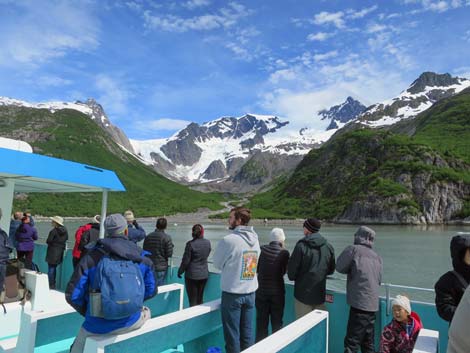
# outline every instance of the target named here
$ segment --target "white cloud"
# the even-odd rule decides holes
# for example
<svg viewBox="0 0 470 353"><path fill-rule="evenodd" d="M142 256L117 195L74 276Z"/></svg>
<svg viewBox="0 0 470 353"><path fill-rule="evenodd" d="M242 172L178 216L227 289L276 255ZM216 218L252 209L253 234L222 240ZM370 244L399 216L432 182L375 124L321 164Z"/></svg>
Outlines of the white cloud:
<svg viewBox="0 0 470 353"><path fill-rule="evenodd" d="M99 46L99 36L100 30L98 20L93 11L93 6L88 6L67 2L53 2L17 1L10 6L10 12L16 15L9 18L4 17L0 23L0 40L2 47L0 54L0 65L9 66L25 65L36 66L55 58L62 57L73 51L91 51Z"/></svg>
<svg viewBox="0 0 470 353"><path fill-rule="evenodd" d="M338 28L344 28L345 24L343 17L344 17L344 13L342 11L334 13L324 11L317 14L315 15L313 20L314 24L320 25L327 24L332 24L334 25Z"/></svg>
<svg viewBox="0 0 470 353"><path fill-rule="evenodd" d="M307 40L312 41L324 41L329 38L333 36L335 34L331 33L321 32L317 32L316 34L312 33L307 36Z"/></svg>
<svg viewBox="0 0 470 353"><path fill-rule="evenodd" d="M356 55L348 55L339 64L318 63L310 67L300 66L295 67L295 79L287 81L269 82L271 89L263 89L264 93L260 96L260 104L264 109L289 120L292 128L297 129L312 124L317 124L316 128L321 129L325 128L322 122L315 118L319 110L327 108L344 101L347 96L352 96L360 100L363 104L368 105L394 97L410 83L402 81L401 72L394 70L378 62L361 59Z"/></svg>
<svg viewBox="0 0 470 353"><path fill-rule="evenodd" d="M455 9L459 8L463 6L470 6L470 1L466 0L467 1L459 0L449 0L445 1L441 0L403 0L404 4L420 4L422 8L422 11L445 12L451 9ZM411 14L422 12L418 10L410 11Z"/></svg>
<svg viewBox="0 0 470 353"><path fill-rule="evenodd" d="M286 81L293 80L297 79L297 75L294 68L290 68L288 69L284 69L278 70L270 74L269 81L274 84L278 84L281 81Z"/></svg>
<svg viewBox="0 0 470 353"><path fill-rule="evenodd" d="M358 11L350 9L349 11L348 9L348 17L352 19L356 19L365 17L365 16L374 11L378 9L378 7L379 6L375 5L368 8L364 8L364 9Z"/></svg>
<svg viewBox="0 0 470 353"><path fill-rule="evenodd" d="M128 101L131 95L129 91L123 83L108 75L104 74L101 74L96 77L95 85L100 94L97 100L104 108L108 115L112 114L121 115L127 113L128 109Z"/></svg>
<svg viewBox="0 0 470 353"><path fill-rule="evenodd" d="M158 29L170 32L186 32L191 30L200 31L207 31L222 28L227 28L233 26L242 18L250 15L253 12L244 6L235 2L230 2L227 7L222 8L215 14L207 14L186 18L174 15L165 15L161 16L157 15L153 15L149 10L145 11L143 15L145 28L153 29Z"/></svg>
<svg viewBox="0 0 470 353"><path fill-rule="evenodd" d="M127 1L125 4L128 8L136 12L140 12L142 10L143 6L141 2L135 1Z"/></svg>
<svg viewBox="0 0 470 353"><path fill-rule="evenodd" d="M313 57L314 61L317 62L323 61L334 58L334 57L338 56L338 52L335 50L333 51L328 52L321 54L315 54Z"/></svg>
<svg viewBox="0 0 470 353"><path fill-rule="evenodd" d="M373 33L385 31L388 27L388 26L381 24L376 23L372 23L368 25L366 30L368 34L369 33Z"/></svg>
<svg viewBox="0 0 470 353"><path fill-rule="evenodd" d="M225 47L233 52L237 58L242 60L245 61L252 61L254 57L252 53L243 47L233 42L225 43Z"/></svg>
<svg viewBox="0 0 470 353"><path fill-rule="evenodd" d="M191 0L183 3L182 6L190 10L210 5L211 1L209 0Z"/></svg>
<svg viewBox="0 0 470 353"><path fill-rule="evenodd" d="M161 118L154 120L140 121L136 122L135 126L138 130L143 131L171 131L180 130L184 128L191 123L190 121L178 119L166 118Z"/></svg>
<svg viewBox="0 0 470 353"><path fill-rule="evenodd" d="M48 75L44 75L35 79L35 83L41 86L56 87L64 86L66 85L70 85L73 81L56 76Z"/></svg>

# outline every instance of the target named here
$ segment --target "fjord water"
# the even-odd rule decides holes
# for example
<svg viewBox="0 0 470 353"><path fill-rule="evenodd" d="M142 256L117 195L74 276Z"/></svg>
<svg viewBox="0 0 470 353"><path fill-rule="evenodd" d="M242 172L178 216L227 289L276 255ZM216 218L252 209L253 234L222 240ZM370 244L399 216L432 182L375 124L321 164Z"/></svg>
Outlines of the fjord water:
<svg viewBox="0 0 470 353"><path fill-rule="evenodd" d="M382 257L384 261L384 273L383 282L416 287L433 288L434 284L441 274L451 269L451 263L449 246L451 237L458 232L470 232L470 226L415 226L375 225L371 227L377 232L375 249ZM350 225L324 225L320 231L334 247L336 257L347 246L353 243L353 235L358 227ZM191 239L191 230L192 224L180 224L169 224L167 231L172 237L175 247L174 256L182 256L186 242ZM212 242L212 248L215 249L218 240L228 233L227 223L210 223L204 224L205 232L204 236ZM296 242L303 236L301 225L287 225L282 227L286 234L286 248L292 252ZM269 225L259 225L254 227L259 236L260 244L265 244L269 242L269 233L273 226ZM40 237L43 242L50 229L50 222L38 222L37 226ZM76 228L81 224L77 222L66 222L65 226L69 229L69 246L73 246L73 239ZM141 224L148 233L154 230L155 222L141 222ZM334 283L333 286L337 289L344 287L344 283ZM179 260L175 259L174 265L179 265ZM422 298L431 299L428 294ZM336 277L345 277L336 273ZM414 293L407 293L414 297Z"/></svg>

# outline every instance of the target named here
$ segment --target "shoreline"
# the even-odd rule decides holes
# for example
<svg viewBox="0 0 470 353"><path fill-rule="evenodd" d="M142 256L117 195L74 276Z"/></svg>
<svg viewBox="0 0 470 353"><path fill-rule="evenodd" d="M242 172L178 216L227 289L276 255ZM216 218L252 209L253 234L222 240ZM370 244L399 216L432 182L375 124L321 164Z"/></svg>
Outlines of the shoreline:
<svg viewBox="0 0 470 353"><path fill-rule="evenodd" d="M194 224L198 223L213 224L227 223L227 218L209 218L205 211L204 214L198 213L167 215L151 217L136 217L137 222L156 223L157 219L161 217L165 217L169 223ZM369 222L358 223L348 222L330 222L322 221L322 226L358 226L362 225L377 226L402 226L425 227L459 226L469 227L469 233L470 231L470 222L466 221L454 221L446 223L434 224L413 224L391 223ZM302 226L305 219L270 219L266 223L264 219L250 219L250 225L280 226L285 225L295 225ZM63 217L65 222L79 222L84 224L92 221L92 217L74 216L69 217ZM35 221L44 222L50 221L50 217L33 215Z"/></svg>

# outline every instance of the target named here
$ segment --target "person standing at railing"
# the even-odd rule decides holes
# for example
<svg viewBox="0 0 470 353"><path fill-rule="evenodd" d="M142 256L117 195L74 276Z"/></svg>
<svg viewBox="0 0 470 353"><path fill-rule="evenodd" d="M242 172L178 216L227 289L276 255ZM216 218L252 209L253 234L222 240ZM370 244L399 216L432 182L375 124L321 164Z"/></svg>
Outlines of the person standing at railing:
<svg viewBox="0 0 470 353"><path fill-rule="evenodd" d="M261 252L258 267L258 278L259 286L256 292L256 298L255 302L256 310L256 343L268 336L268 326L270 321L273 333L281 329L283 325L283 315L285 303L285 295L284 276L287 270L287 266L289 259L289 252L284 248L285 236L283 229L279 228L273 228L270 234L270 243L266 245L261 246Z"/></svg>
<svg viewBox="0 0 470 353"><path fill-rule="evenodd" d="M376 313L379 308L379 289L382 279L382 273L383 269L382 258L372 249L376 233L370 228L365 226L361 226L354 235L354 244L347 247L340 255L337 260L336 269L339 273L347 274L347 302L350 306L349 316L346 336L344 340L344 353L356 353L360 348L362 353L375 353L374 341L375 333L374 327L376 318Z"/></svg>
<svg viewBox="0 0 470 353"><path fill-rule="evenodd" d="M204 230L203 226L199 224L195 224L192 228L192 237L193 239L187 242L182 260L178 272L178 277L181 278L182 274L185 273L185 286L189 301L190 307L203 304L203 295L205 286L209 277L208 264L208 257L211 251L211 244L209 240L204 238Z"/></svg>
<svg viewBox="0 0 470 353"><path fill-rule="evenodd" d="M100 215L95 215L92 220L92 221L79 227L75 233L75 241L74 246L72 252L72 259L73 267L75 268L79 262L82 257L84 256L85 248L88 244L95 241L99 238L100 222Z"/></svg>
<svg viewBox="0 0 470 353"><path fill-rule="evenodd" d="M47 248L46 259L45 259L48 264L48 269L49 289L56 289L56 274L57 266L62 263L63 259L64 251L66 247L66 243L68 239L68 234L67 230L64 226L63 222L63 218L59 216L55 216L50 218L52 222L53 227L48 236L46 242L48 246Z"/></svg>
<svg viewBox="0 0 470 353"><path fill-rule="evenodd" d="M3 291L6 272L7 262L11 253L13 249L12 245L10 243L8 235L5 231L0 228L0 295ZM2 210L0 207L0 220L2 217Z"/></svg>
<svg viewBox="0 0 470 353"><path fill-rule="evenodd" d="M218 242L213 259L214 266L221 271L221 309L223 329L227 353L237 353L250 347L254 342L253 320L255 308L255 292L258 287L257 274L257 268L260 251L258 236L248 224L251 218L251 211L243 207L236 207L230 211L229 222L229 229L233 231Z"/></svg>
<svg viewBox="0 0 470 353"><path fill-rule="evenodd" d="M165 231L167 227L167 222L166 218L158 218L156 224L156 229L145 238L143 245L143 249L151 253L150 258L153 262L155 267L157 286L160 286L165 284L168 268L168 260L172 257L174 245L170 236Z"/></svg>
<svg viewBox="0 0 470 353"><path fill-rule="evenodd" d="M16 241L16 237L15 237L17 229L18 229L22 222L21 219L23 216L23 212L19 211L15 211L17 212L14 212L11 220L10 219L9 235L10 243L16 248L17 243Z"/></svg>
<svg viewBox="0 0 470 353"><path fill-rule="evenodd" d="M36 229L31 223L31 219L28 214L24 213L21 219L22 223L18 228L15 234L16 242L17 256L19 260L24 260L26 269L33 269L34 241L38 239L38 234Z"/></svg>
<svg viewBox="0 0 470 353"><path fill-rule="evenodd" d="M450 248L453 268L453 271L449 271L439 278L435 285L435 302L437 311L440 317L446 321L451 322L455 311L464 293L470 282L470 234L459 234L453 237L451 241Z"/></svg>
<svg viewBox="0 0 470 353"><path fill-rule="evenodd" d="M298 241L289 260L287 273L290 280L295 282L294 288L295 308L296 317L297 319L307 314L316 309L326 310L325 304L326 288L326 277L334 273L335 267L335 258L333 246L319 233L321 226L321 222L315 218L308 218L303 225L303 232L304 236Z"/></svg>
<svg viewBox="0 0 470 353"><path fill-rule="evenodd" d="M146 233L142 226L140 226L135 218L134 213L130 210L128 210L124 212L124 216L128 224L129 238L129 240L134 241L132 242L137 243L141 241L146 238Z"/></svg>

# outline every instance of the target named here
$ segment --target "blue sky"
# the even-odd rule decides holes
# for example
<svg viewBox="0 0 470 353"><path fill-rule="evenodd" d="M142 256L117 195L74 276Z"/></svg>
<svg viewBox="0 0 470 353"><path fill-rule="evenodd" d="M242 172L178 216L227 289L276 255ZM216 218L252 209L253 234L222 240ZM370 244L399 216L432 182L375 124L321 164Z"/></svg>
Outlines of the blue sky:
<svg viewBox="0 0 470 353"><path fill-rule="evenodd" d="M423 71L448 72L455 75L470 77L470 0L386 0L380 1L312 0L308 1L270 0L230 1L208 0L157 1L143 0L115 1L108 0L49 1L0 0L0 95L36 102L53 100L68 101L83 100L91 96L102 104L112 122L122 128L130 138L143 139L167 137L191 121L202 123L223 116L239 116L246 113L273 114L289 119L296 126L307 124L318 110L342 102L349 94L367 105L396 95L405 88Z"/></svg>

